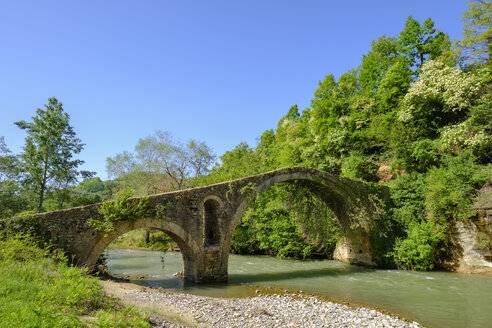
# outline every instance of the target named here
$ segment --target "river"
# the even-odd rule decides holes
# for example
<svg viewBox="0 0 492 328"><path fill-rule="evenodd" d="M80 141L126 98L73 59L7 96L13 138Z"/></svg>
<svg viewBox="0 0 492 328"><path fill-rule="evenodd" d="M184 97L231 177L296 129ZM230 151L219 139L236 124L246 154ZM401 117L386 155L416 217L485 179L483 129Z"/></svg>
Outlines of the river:
<svg viewBox="0 0 492 328"><path fill-rule="evenodd" d="M378 270L359 267L328 260L284 260L267 256L249 256L231 255L229 259L229 284L203 285L184 284L182 280L172 275L183 268L181 254L174 252L159 252L117 249L107 249L106 254L110 271L116 276L133 277L132 282L147 286L181 290L192 294L220 297L246 297L255 293L251 285L268 286L296 291L300 290L331 298L380 308L418 322L426 327L475 327L479 328L492 327L492 276L468 275L446 272L418 272L395 270Z"/></svg>

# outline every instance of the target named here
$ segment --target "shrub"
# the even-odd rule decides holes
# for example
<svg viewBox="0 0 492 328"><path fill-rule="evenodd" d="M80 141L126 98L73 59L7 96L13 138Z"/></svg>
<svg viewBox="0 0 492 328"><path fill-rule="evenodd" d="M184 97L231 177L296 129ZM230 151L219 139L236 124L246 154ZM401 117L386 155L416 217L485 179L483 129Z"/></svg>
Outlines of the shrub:
<svg viewBox="0 0 492 328"><path fill-rule="evenodd" d="M445 230L445 226L431 222L425 222L419 223L415 222L411 222L406 230L407 238L397 240L394 249L394 258L397 265L402 268L425 271L434 269L437 260L441 252L444 251L442 244L446 238Z"/></svg>
<svg viewBox="0 0 492 328"><path fill-rule="evenodd" d="M378 166L376 162L369 157L364 155L360 153L351 153L343 162L341 170L343 176L354 179L361 179L366 181L375 182L379 180L377 176L377 172Z"/></svg>
<svg viewBox="0 0 492 328"><path fill-rule="evenodd" d="M487 181L491 178L490 170L484 169L474 163L475 156L469 151L465 151L456 156L447 155L443 157L443 166L431 169L426 179L427 189L425 200L425 204L429 217L440 222L445 222L454 219L459 219L464 220L473 214L472 205L478 189Z"/></svg>
<svg viewBox="0 0 492 328"><path fill-rule="evenodd" d="M411 146L412 151L408 160L407 167L412 170L423 173L427 171L431 166L436 166L439 162L439 156L436 148L436 143L429 139L422 139L413 143Z"/></svg>
<svg viewBox="0 0 492 328"><path fill-rule="evenodd" d="M148 197L141 197L138 201L130 199L132 193L132 189L125 189L118 194L115 201L107 201L103 203L99 209L99 213L103 216L103 220L89 219L88 223L98 231L111 232L114 228L114 222L121 220L135 220L146 215L147 211L147 207Z"/></svg>
<svg viewBox="0 0 492 328"><path fill-rule="evenodd" d="M256 240L254 232L251 225L246 222L240 222L236 228L233 235L232 239L231 248L233 253L242 254L253 254L257 253L259 249L258 247L258 243Z"/></svg>
<svg viewBox="0 0 492 328"><path fill-rule="evenodd" d="M240 222L233 233L231 247L234 252L242 254L268 254L280 257L290 257L303 258L316 256L325 258L331 256L339 236L339 225L335 220L332 213L323 201L305 186L286 184L272 187L258 195L255 202L245 211Z"/></svg>
<svg viewBox="0 0 492 328"><path fill-rule="evenodd" d="M391 210L392 219L399 223L402 227L407 228L411 222L422 222L425 218L425 175L417 173L410 173L412 174L401 175L390 184L390 196L395 206Z"/></svg>

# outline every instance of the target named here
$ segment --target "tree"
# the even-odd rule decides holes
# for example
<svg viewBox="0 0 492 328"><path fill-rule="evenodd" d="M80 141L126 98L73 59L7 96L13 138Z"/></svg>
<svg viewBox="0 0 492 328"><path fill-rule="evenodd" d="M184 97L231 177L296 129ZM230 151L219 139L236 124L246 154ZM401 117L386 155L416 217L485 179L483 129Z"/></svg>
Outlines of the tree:
<svg viewBox="0 0 492 328"><path fill-rule="evenodd" d="M200 142L192 139L187 143L187 147L190 158L190 164L194 173L193 174L195 178L201 176L210 172L210 167L215 159L212 149L203 142Z"/></svg>
<svg viewBox="0 0 492 328"><path fill-rule="evenodd" d="M458 123L466 117L471 107L476 101L480 94L482 89L482 82L479 77L473 74L464 72L456 67L449 67L438 60L433 60L423 65L418 81L414 83L402 100L401 108L398 114L398 119L411 129L412 137L435 137L439 129L447 125Z"/></svg>
<svg viewBox="0 0 492 328"><path fill-rule="evenodd" d="M209 167L214 160L215 156L210 148L204 143L191 139L185 145L173 139L170 133L166 131L156 131L155 134L144 139L140 139L138 144L135 149L137 153L137 158L144 159L147 166L152 165L157 172L167 175L172 180L172 189L183 189L189 178L200 176L208 172Z"/></svg>
<svg viewBox="0 0 492 328"><path fill-rule="evenodd" d="M387 69L383 78L379 84L379 87L377 92L377 96L379 103L380 112L390 112L396 109L398 105L409 89L412 81L412 73L403 60L399 60Z"/></svg>
<svg viewBox="0 0 492 328"><path fill-rule="evenodd" d="M44 105L45 109L38 108L32 122L19 121L14 123L20 128L27 131L27 135L23 152L19 156L21 161L20 165L23 172L22 183L29 189L35 192L39 198L37 209L38 213L42 211L46 192L51 189L56 189L56 185L62 183L70 184L76 182L78 174L77 167L84 163L81 159L72 159L74 155L80 153L84 145L81 140L77 138L72 126L69 125L69 117L68 113L64 112L62 103L54 97L49 99L48 105Z"/></svg>
<svg viewBox="0 0 492 328"><path fill-rule="evenodd" d="M26 195L22 195L20 186L18 180L18 161L17 157L13 155L5 143L3 135L0 138L0 218L10 217L23 210L27 210L29 199Z"/></svg>
<svg viewBox="0 0 492 328"><path fill-rule="evenodd" d="M53 185L52 191L46 197L45 205L47 211L62 209L68 205L70 207L73 197L77 198L72 187L77 183L79 177L84 180L92 178L97 172L85 171L78 171L74 169L68 171L61 175Z"/></svg>
<svg viewBox="0 0 492 328"><path fill-rule="evenodd" d="M194 140L190 140L184 145L178 141L174 140L170 134L166 131L156 131L153 135L139 140L134 150L134 154L126 151L107 159L106 167L109 175L113 178L117 178L121 180L125 180L125 187L130 187L134 189L141 189L136 184L146 186L144 191L137 190L137 193L148 194L171 189L175 190L182 189L187 186L191 178L200 176L209 172L209 168L215 157L211 149L203 142Z"/></svg>
<svg viewBox="0 0 492 328"><path fill-rule="evenodd" d="M465 54L472 62L479 63L483 63L491 58L492 46L492 2L481 0L472 0L468 2L468 10L463 13L462 19L465 23L463 33L464 37L460 45Z"/></svg>
<svg viewBox="0 0 492 328"><path fill-rule="evenodd" d="M115 179L121 176L128 174L133 171L134 171L136 167L136 163L133 155L127 151L122 151L124 152L116 154L114 157L108 157L106 160L106 168L109 178Z"/></svg>
<svg viewBox="0 0 492 328"><path fill-rule="evenodd" d="M218 166L217 164L213 167L210 175L201 179L201 184L207 184L230 180L254 174L261 172L259 160L255 154L254 149L250 148L246 142L240 142L233 150L225 152L220 158L222 165Z"/></svg>
<svg viewBox="0 0 492 328"><path fill-rule="evenodd" d="M427 59L432 60L438 58L446 47L447 45L449 48L449 41L447 35L442 32L437 31L434 27L434 23L430 18L426 19L422 25L410 16L409 16L406 21L404 30L399 34L399 51L409 59L412 66L416 66L418 72Z"/></svg>
<svg viewBox="0 0 492 328"><path fill-rule="evenodd" d="M6 145L3 135L0 138L0 182L7 180L13 179L16 175L16 170L18 158L12 154L10 150Z"/></svg>
<svg viewBox="0 0 492 328"><path fill-rule="evenodd" d="M79 184L71 189L72 195L70 202L70 206L79 206L97 203L101 202L110 198L113 185L112 181L103 181L98 177L94 177L92 178L84 180Z"/></svg>
<svg viewBox="0 0 492 328"><path fill-rule="evenodd" d="M383 36L372 42L371 49L366 55L363 55L362 62L358 69L358 77L361 88L365 94L371 95L371 93L377 91L380 83L389 67L394 64L399 57L397 43L397 39Z"/></svg>

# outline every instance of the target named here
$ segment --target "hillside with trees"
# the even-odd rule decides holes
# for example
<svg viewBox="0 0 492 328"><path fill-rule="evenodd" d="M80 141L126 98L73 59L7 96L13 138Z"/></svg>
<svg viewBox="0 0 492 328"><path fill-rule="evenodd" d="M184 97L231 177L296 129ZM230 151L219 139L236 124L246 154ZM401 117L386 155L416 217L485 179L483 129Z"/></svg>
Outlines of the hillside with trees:
<svg viewBox="0 0 492 328"><path fill-rule="evenodd" d="M439 32L430 18L421 23L409 16L398 36L382 36L373 41L369 52L362 56L361 64L338 78L328 75L320 82L309 107L301 111L295 104L279 122L276 129L265 131L254 148L243 142L220 157L222 163L213 168L211 174L200 179L202 184L224 181L282 167L295 166L313 167L354 179L384 184L391 188L391 196L395 206L391 214L398 237L392 253L387 255L400 267L424 270L433 269L446 257L450 225L455 220L466 220L474 214L472 206L478 191L491 177L492 141L492 98L491 94L492 70L491 22L492 6L490 2L472 1L463 16L465 23L464 40L452 42L444 32ZM315 255L330 256L338 237L333 215L321 200L301 186L273 187L259 196L257 202L245 214L234 236L232 248L239 253L267 253L282 256L310 257Z"/></svg>

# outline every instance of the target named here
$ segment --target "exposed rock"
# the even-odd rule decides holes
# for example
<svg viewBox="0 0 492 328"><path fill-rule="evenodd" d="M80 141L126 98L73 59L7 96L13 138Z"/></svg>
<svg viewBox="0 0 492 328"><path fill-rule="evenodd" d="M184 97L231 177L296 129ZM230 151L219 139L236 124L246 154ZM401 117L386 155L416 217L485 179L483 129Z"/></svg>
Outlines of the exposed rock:
<svg viewBox="0 0 492 328"><path fill-rule="evenodd" d="M394 174L392 172L390 165L386 164L387 163L382 163L380 167L378 169L376 174L377 176L380 180L380 182L386 182L391 180L394 178Z"/></svg>
<svg viewBox="0 0 492 328"><path fill-rule="evenodd" d="M475 273L492 272L492 183L488 182L480 191L476 203L473 205L478 213L467 222L457 221L455 225L456 229L456 235L458 243L462 250L461 256L459 263L458 272Z"/></svg>

